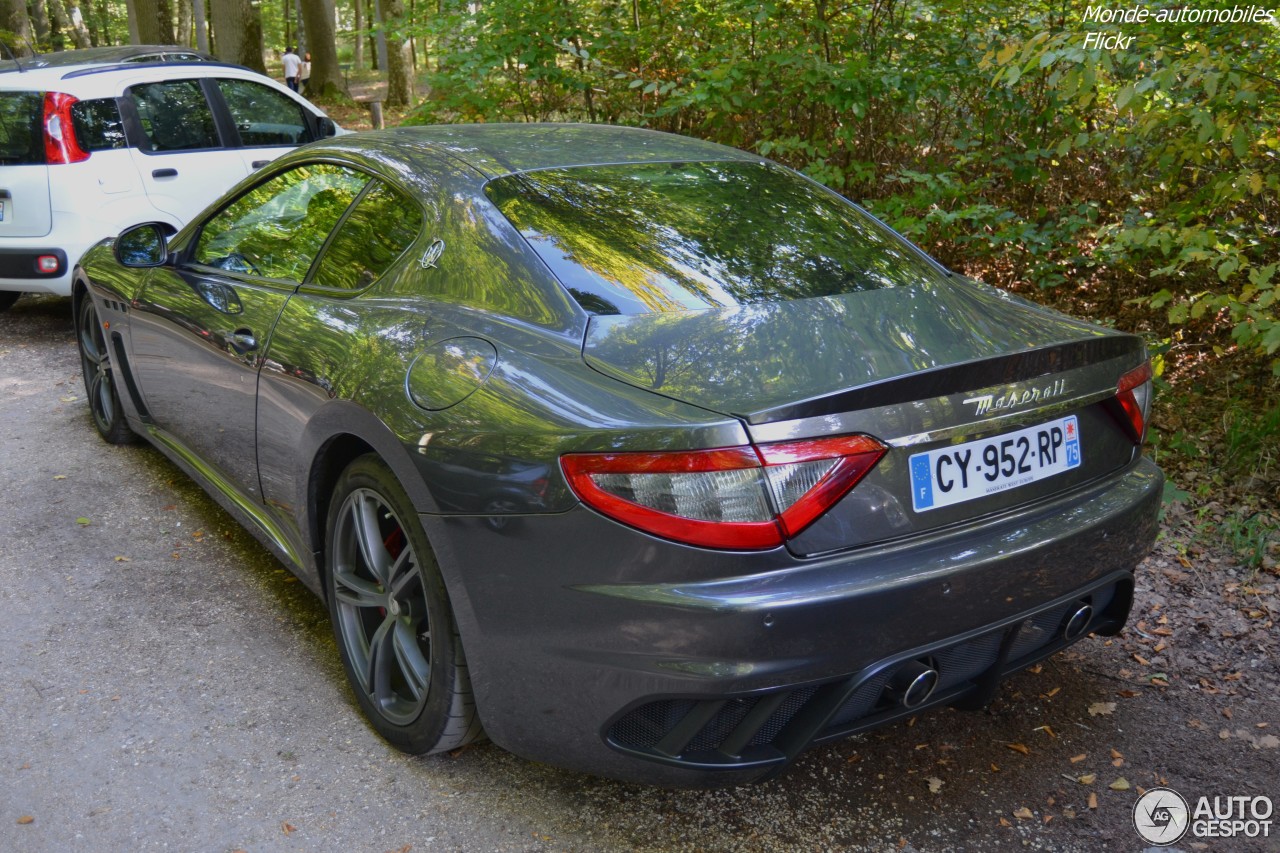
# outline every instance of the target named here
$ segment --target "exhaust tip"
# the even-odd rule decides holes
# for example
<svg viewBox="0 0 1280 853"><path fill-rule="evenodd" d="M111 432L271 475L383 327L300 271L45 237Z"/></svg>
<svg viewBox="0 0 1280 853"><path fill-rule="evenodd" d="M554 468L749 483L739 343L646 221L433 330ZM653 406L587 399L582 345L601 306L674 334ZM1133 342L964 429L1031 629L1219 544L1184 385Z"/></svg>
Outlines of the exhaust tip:
<svg viewBox="0 0 1280 853"><path fill-rule="evenodd" d="M916 660L903 664L890 680L889 689L904 708L915 708L927 701L937 686L939 679L939 673L929 660Z"/></svg>
<svg viewBox="0 0 1280 853"><path fill-rule="evenodd" d="M1083 634L1092 620L1093 610L1091 605L1081 601L1075 610L1066 621L1061 635L1067 640L1074 640Z"/></svg>

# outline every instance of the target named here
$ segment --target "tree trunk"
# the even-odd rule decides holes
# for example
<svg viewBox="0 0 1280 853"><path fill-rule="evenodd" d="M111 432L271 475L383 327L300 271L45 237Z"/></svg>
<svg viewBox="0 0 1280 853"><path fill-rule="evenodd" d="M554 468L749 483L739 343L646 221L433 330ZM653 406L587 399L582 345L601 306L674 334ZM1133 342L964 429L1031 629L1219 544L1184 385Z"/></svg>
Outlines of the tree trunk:
<svg viewBox="0 0 1280 853"><path fill-rule="evenodd" d="M385 72L388 68L388 53L386 33L386 22L391 17L386 9L386 4L381 0L373 0L373 11L371 18L377 21L378 25L375 29L374 35L375 45L376 69Z"/></svg>
<svg viewBox="0 0 1280 853"><path fill-rule="evenodd" d="M172 9L170 0L129 0L128 5L131 42L135 44L171 44L175 42L172 20Z"/></svg>
<svg viewBox="0 0 1280 853"><path fill-rule="evenodd" d="M30 7L31 17L35 38L35 44L40 46L47 45L50 35L51 29L49 15L45 0L32 0Z"/></svg>
<svg viewBox="0 0 1280 853"><path fill-rule="evenodd" d="M359 0L354 0L353 4L354 10L354 28L357 34L354 40L353 51L353 67L357 70L362 69L364 65L364 38L359 34L363 28L363 15L362 11L363 3Z"/></svg>
<svg viewBox="0 0 1280 853"><path fill-rule="evenodd" d="M12 39L6 39L6 44L17 56L27 56L31 54L32 31L30 22L24 0L0 0L0 30L8 30L12 35Z"/></svg>
<svg viewBox="0 0 1280 853"><path fill-rule="evenodd" d="M246 0L211 0L210 12L216 44L215 55L223 61L240 64L265 74L266 70L263 60L263 41L260 9Z"/></svg>
<svg viewBox="0 0 1280 853"><path fill-rule="evenodd" d="M82 49L93 46L93 41L88 32L88 27L84 26L84 16L76 0L67 0L67 17L72 23L70 30L76 41L76 46ZM56 0L57 4L61 5L61 0Z"/></svg>
<svg viewBox="0 0 1280 853"><path fill-rule="evenodd" d="M192 46L194 42L192 37L193 29L193 6L201 0L177 0L177 17L178 21L176 33L177 39L175 43L184 46Z"/></svg>
<svg viewBox="0 0 1280 853"><path fill-rule="evenodd" d="M403 0L379 0L382 26L379 34L385 39L386 49L386 64L388 79L388 86L385 103L390 106L412 106L414 98L412 75L411 71L412 61L408 54L410 44L397 33L393 35L387 34L386 30L389 26L398 27L403 23L404 11Z"/></svg>
<svg viewBox="0 0 1280 853"><path fill-rule="evenodd" d="M311 75L308 84L308 97L329 95L331 91L341 91L343 82L337 54L334 18L327 4L322 0L300 0L302 23L308 38L309 50L312 57Z"/></svg>
<svg viewBox="0 0 1280 853"><path fill-rule="evenodd" d="M63 42L68 36L74 41L74 47L82 49L91 46L91 39L78 6L68 4L64 6L63 0L48 0L48 7L56 29L61 35Z"/></svg>
<svg viewBox="0 0 1280 853"><path fill-rule="evenodd" d="M193 0L192 5L193 19L195 31L195 47L206 54L209 50L209 38L206 15L206 0Z"/></svg>

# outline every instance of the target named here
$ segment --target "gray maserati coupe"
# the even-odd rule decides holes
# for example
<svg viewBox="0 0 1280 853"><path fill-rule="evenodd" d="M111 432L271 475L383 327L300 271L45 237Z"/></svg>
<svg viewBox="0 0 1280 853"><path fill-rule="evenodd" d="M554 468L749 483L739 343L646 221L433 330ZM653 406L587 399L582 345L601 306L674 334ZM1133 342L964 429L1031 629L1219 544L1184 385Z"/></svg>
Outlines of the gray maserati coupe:
<svg viewBox="0 0 1280 853"><path fill-rule="evenodd" d="M948 271L866 212L799 174L749 153L652 131L584 125L485 125L400 129L323 140L272 161L175 234L144 224L90 249L76 270L74 304L84 378L97 431L110 443L146 438L194 478L326 601L350 686L370 724L393 745L412 754L451 750L483 735L517 755L591 773L677 787L740 784L779 772L804 749L941 705L982 707L1004 678L1087 635L1119 632L1131 607L1135 569L1155 537L1163 474L1142 455L1152 375L1142 339L1061 315Z"/></svg>

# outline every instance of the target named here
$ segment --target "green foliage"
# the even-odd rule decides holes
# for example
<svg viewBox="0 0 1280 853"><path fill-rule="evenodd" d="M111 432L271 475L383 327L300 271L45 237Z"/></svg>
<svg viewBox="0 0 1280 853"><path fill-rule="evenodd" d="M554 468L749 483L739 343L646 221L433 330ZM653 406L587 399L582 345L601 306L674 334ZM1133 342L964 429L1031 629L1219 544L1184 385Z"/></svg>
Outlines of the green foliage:
<svg viewBox="0 0 1280 853"><path fill-rule="evenodd" d="M1264 23L1103 25L1085 22L1086 2L1008 4L992 0L842 4L821 0L674 2L667 0L490 0L478 6L447 0L421 34L432 46L431 96L413 120L584 120L637 124L709 138L780 160L860 201L948 263L1002 283L1094 290L1103 309L1118 313L1125 298L1155 310L1175 329L1223 330L1224 340L1270 358L1280 353L1276 290L1280 216L1280 79L1280 31ZM1085 34L1092 31L1136 37L1124 50L1085 49Z"/></svg>

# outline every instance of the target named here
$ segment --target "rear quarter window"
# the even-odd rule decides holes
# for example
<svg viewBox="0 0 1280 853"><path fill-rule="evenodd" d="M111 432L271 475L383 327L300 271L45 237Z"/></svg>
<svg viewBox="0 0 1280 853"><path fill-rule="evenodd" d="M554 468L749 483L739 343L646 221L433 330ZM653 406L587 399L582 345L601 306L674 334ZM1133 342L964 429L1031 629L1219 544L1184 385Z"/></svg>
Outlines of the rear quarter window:
<svg viewBox="0 0 1280 853"><path fill-rule="evenodd" d="M74 104L71 111L77 141L82 149L86 151L106 150L126 147L125 133L118 106L115 99L108 98L83 101Z"/></svg>
<svg viewBox="0 0 1280 853"><path fill-rule="evenodd" d="M36 92L0 92L0 165L25 165L46 163L40 122L42 116L43 94Z"/></svg>

